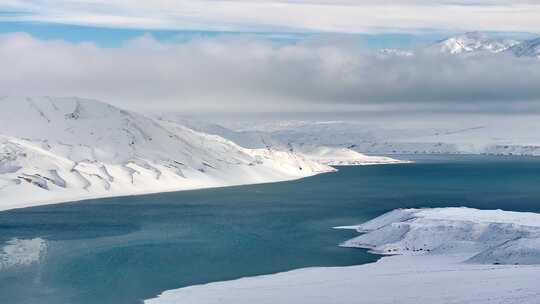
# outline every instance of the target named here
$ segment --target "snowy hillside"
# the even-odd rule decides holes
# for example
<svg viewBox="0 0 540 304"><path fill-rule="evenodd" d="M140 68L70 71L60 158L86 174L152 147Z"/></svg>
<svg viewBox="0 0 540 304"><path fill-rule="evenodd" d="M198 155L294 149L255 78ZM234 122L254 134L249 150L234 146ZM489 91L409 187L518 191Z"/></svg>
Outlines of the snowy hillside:
<svg viewBox="0 0 540 304"><path fill-rule="evenodd" d="M324 164L335 166L367 165L391 164L406 163L408 162L406 161L399 160L388 157L376 156L369 156L347 148L307 145L291 145L295 151L302 154L308 159Z"/></svg>
<svg viewBox="0 0 540 304"><path fill-rule="evenodd" d="M155 120L99 102L74 98L5 98L1 99L0 126L0 210L52 202L73 200L85 198L133 194L287 180L299 178L333 170L329 167L306 159L299 154L271 149L246 149L218 136L197 132L177 124Z"/></svg>
<svg viewBox="0 0 540 304"><path fill-rule="evenodd" d="M257 130L243 130L235 131L213 123L206 123L201 121L188 119L184 118L180 115L172 113L157 116L160 120L179 123L201 132L217 135L230 140L243 147L253 149L270 148L283 151L287 151L303 155L308 159L331 166L360 165L389 164L406 163L408 162L387 157L373 156L369 156L340 145L327 144L322 142L308 143L293 137L289 138L285 137L281 137L276 134L269 132ZM326 135L318 128L314 128L309 131L313 134L322 136ZM296 124L291 126L296 129Z"/></svg>
<svg viewBox="0 0 540 304"><path fill-rule="evenodd" d="M477 154L508 155L540 155L540 121L539 116L534 114L517 116L503 115L472 115L466 116L434 116L429 120L417 120L413 119L398 120L393 116L386 117L382 116L375 119L361 116L356 121L270 121L262 122L252 121L236 122L226 126L231 129L240 130L244 134L251 132L279 142L290 143L296 148L325 146L334 148L338 151L339 147L369 154Z"/></svg>
<svg viewBox="0 0 540 304"><path fill-rule="evenodd" d="M188 287L164 292L156 298L144 302L148 304L197 303L269 303L350 304L354 303L379 304L403 303L407 304L428 303L454 303L458 304L475 303L487 304L498 303L538 303L540 270L540 214L512 212L496 210L489 211L466 208L439 208L435 209L400 209L392 211L361 225L340 228L355 229L364 234L343 244L346 246L368 248L378 253L389 254L376 262L359 266L306 268L282 273Z"/></svg>
<svg viewBox="0 0 540 304"><path fill-rule="evenodd" d="M342 244L342 246L349 247L367 248L378 254L392 254L435 255L459 254L467 256L466 262L485 264L540 264L540 214L530 213L511 212L498 210L480 210L468 208L438 208L434 209L396 209L361 225L348 227L337 227L354 229L363 234Z"/></svg>
<svg viewBox="0 0 540 304"><path fill-rule="evenodd" d="M272 147L272 148L280 150L289 150L287 143L274 138L270 133L264 131L252 130L248 130L244 131L240 130L233 130L219 124L211 122L208 120L202 120L184 117L181 113L168 113L156 115L156 118L161 121L176 123L187 127L193 130L204 133L216 135L232 141L240 146L253 149L266 148Z"/></svg>
<svg viewBox="0 0 540 304"><path fill-rule="evenodd" d="M455 54L460 54L476 52L481 52L500 53L520 43L519 41L511 39L490 38L487 34L476 32L469 32L464 34L448 38L438 42L434 46L434 48L444 53Z"/></svg>

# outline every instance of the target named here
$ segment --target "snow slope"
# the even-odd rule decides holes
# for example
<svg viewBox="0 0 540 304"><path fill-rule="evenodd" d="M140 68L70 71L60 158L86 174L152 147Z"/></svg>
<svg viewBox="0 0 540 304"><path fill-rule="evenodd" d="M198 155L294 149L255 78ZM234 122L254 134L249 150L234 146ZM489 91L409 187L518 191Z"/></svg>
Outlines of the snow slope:
<svg viewBox="0 0 540 304"><path fill-rule="evenodd" d="M307 159L298 154L272 149L246 149L218 136L200 133L174 123L159 121L100 102L75 98L20 98L10 97L0 99L0 210L30 206L52 202L67 201L88 198L156 192L289 180L334 170L329 167Z"/></svg>
<svg viewBox="0 0 540 304"><path fill-rule="evenodd" d="M433 115L433 119L385 116L373 118L359 115L358 120L338 121L319 121L315 120L293 121L268 121L264 122L250 121L232 123L225 126L231 129L242 129L242 133L264 133L275 141L290 143L297 148L326 146L335 148L340 147L368 154L483 154L506 155L540 155L540 116L533 113L529 115L477 115L473 114L465 115L445 115L437 116Z"/></svg>
<svg viewBox="0 0 540 304"><path fill-rule="evenodd" d="M476 263L489 264L540 264L540 214L530 213L511 212L498 210L480 210L468 208L437 208L435 209L400 209L392 211L361 225L341 228L355 229L363 234L342 244L346 247L366 248L378 254L400 254L445 255L450 253L470 255L467 261Z"/></svg>
<svg viewBox="0 0 540 304"><path fill-rule="evenodd" d="M537 303L540 296L540 287L537 282L540 278L540 214L511 212L496 210L489 211L464 208L439 208L435 209L400 209L392 211L361 225L336 228L355 229L364 234L343 244L343 246L369 248L378 253L399 255L387 256L374 263L359 266L301 269L283 273L189 287L164 292L156 298L144 302L148 304L191 303L307 303L314 304L333 303L337 304L360 303L453 303L457 304L474 303Z"/></svg>
<svg viewBox="0 0 540 304"><path fill-rule="evenodd" d="M270 148L304 155L308 159L331 166L390 164L407 163L409 162L386 157L374 156L366 155L345 147L339 146L326 145L320 142L314 143L306 143L296 138L281 138L270 132L254 130L235 131L213 123L209 123L197 120L187 119L177 114L169 113L160 115L159 114L158 119L182 124L198 131L210 134L214 134L230 140L246 148ZM313 128L309 130L316 136L324 136L324 133L318 128Z"/></svg>
<svg viewBox="0 0 540 304"><path fill-rule="evenodd" d="M324 164L332 166L341 166L364 165L396 164L403 163L408 163L408 161L397 160L389 157L375 156L369 156L347 148L339 147L304 145L291 145L295 151L300 153L308 159Z"/></svg>

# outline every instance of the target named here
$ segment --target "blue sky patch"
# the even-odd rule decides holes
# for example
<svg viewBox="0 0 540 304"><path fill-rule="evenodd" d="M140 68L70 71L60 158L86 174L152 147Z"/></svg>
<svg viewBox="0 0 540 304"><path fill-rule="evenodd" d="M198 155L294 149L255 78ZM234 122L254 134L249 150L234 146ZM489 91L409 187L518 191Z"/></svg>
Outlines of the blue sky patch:
<svg viewBox="0 0 540 304"><path fill-rule="evenodd" d="M449 33L428 32L415 34L405 33L356 34L305 33L256 33L209 31L156 30L134 29L111 28L31 22L0 22L0 33L25 32L39 39L46 40L59 39L75 43L84 42L91 42L103 47L117 47L128 41L146 34L150 34L159 41L183 42L198 38L210 38L222 36L248 35L283 43L292 43L319 36L340 35L351 37L357 37L359 42L371 48L409 48L419 44L427 44L450 35Z"/></svg>

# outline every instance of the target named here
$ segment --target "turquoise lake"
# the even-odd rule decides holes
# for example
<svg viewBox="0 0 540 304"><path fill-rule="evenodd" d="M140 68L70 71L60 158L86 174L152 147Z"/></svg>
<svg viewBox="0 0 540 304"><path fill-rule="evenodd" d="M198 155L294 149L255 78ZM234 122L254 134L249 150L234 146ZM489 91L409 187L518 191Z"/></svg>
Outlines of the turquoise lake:
<svg viewBox="0 0 540 304"><path fill-rule="evenodd" d="M303 267L356 265L375 261L378 257L363 250L340 248L339 243L354 236L354 232L330 229L334 226L357 224L395 208L462 206L491 209L540 212L540 159L524 157L450 156L410 156L418 162L412 164L354 167L340 167L339 171L290 182L92 200L0 212L0 248L13 238L25 239L40 238L46 240L47 248L39 262L31 265L0 269L0 303L76 304L81 303L119 304L138 303L163 291L190 285L284 271Z"/></svg>

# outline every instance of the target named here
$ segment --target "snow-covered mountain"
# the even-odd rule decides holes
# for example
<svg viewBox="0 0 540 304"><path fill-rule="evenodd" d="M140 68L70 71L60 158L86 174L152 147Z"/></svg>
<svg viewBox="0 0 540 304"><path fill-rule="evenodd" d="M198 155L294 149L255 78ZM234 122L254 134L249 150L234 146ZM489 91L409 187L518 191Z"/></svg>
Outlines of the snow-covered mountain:
<svg viewBox="0 0 540 304"><path fill-rule="evenodd" d="M492 34L480 32L468 32L463 34L446 38L419 50L415 51L410 50L382 49L378 51L377 55L381 57L406 57L415 56L418 51L426 51L436 53L459 55L494 54L499 54L510 53L518 57L535 57L540 58L540 38L528 40L514 39L498 37Z"/></svg>
<svg viewBox="0 0 540 304"><path fill-rule="evenodd" d="M198 132L175 123L156 120L100 102L75 98L9 98L0 99L0 209L5 209L76 199L189 189L295 179L334 170L327 166L308 159L297 153L268 148L258 149L247 149L221 137Z"/></svg>
<svg viewBox="0 0 540 304"><path fill-rule="evenodd" d="M493 38L484 33L478 32L468 32L458 36L450 37L441 41L439 41L432 47L444 53L455 54L460 54L478 52L482 52L499 53L507 50L520 43L518 40L499 38Z"/></svg>
<svg viewBox="0 0 540 304"><path fill-rule="evenodd" d="M536 39L524 41L521 43L514 46L509 50L513 52L513 54L514 54L519 57L535 57L540 58L540 38L536 38Z"/></svg>
<svg viewBox="0 0 540 304"><path fill-rule="evenodd" d="M287 143L297 150L307 154L312 148L333 147L337 155L340 147L370 155L393 154L481 154L504 155L527 155L536 156L540 155L540 116L535 114L514 116L510 115L475 115L463 116L443 115L421 120L402 118L397 119L392 115L373 118L359 115L357 119L340 121L298 120L255 121L251 120L224 123L226 127L244 134L256 134L265 138L265 142L276 142Z"/></svg>
<svg viewBox="0 0 540 304"><path fill-rule="evenodd" d="M366 155L342 145L323 144L322 142L315 143L305 142L294 138L278 137L275 133L257 130L235 131L213 123L207 123L199 120L187 119L181 115L173 113L168 113L156 116L159 120L168 121L181 124L198 131L210 134L214 134L233 141L243 147L254 149L272 149L294 153L303 155L306 158L324 164L332 166L369 165L382 164L388 164L407 163L407 161L398 160L389 157L373 156ZM324 136L324 132L316 128L312 129L313 134L320 134ZM295 129L299 126L293 124L291 128Z"/></svg>
<svg viewBox="0 0 540 304"><path fill-rule="evenodd" d="M233 130L208 120L203 120L185 117L182 113L169 112L169 113L160 114L155 116L158 120L166 122L179 124L199 132L216 135L228 139L245 148L257 149L262 148L271 148L279 150L289 150L290 147L286 143L276 139L268 132L255 130L248 130L244 131L238 130Z"/></svg>

